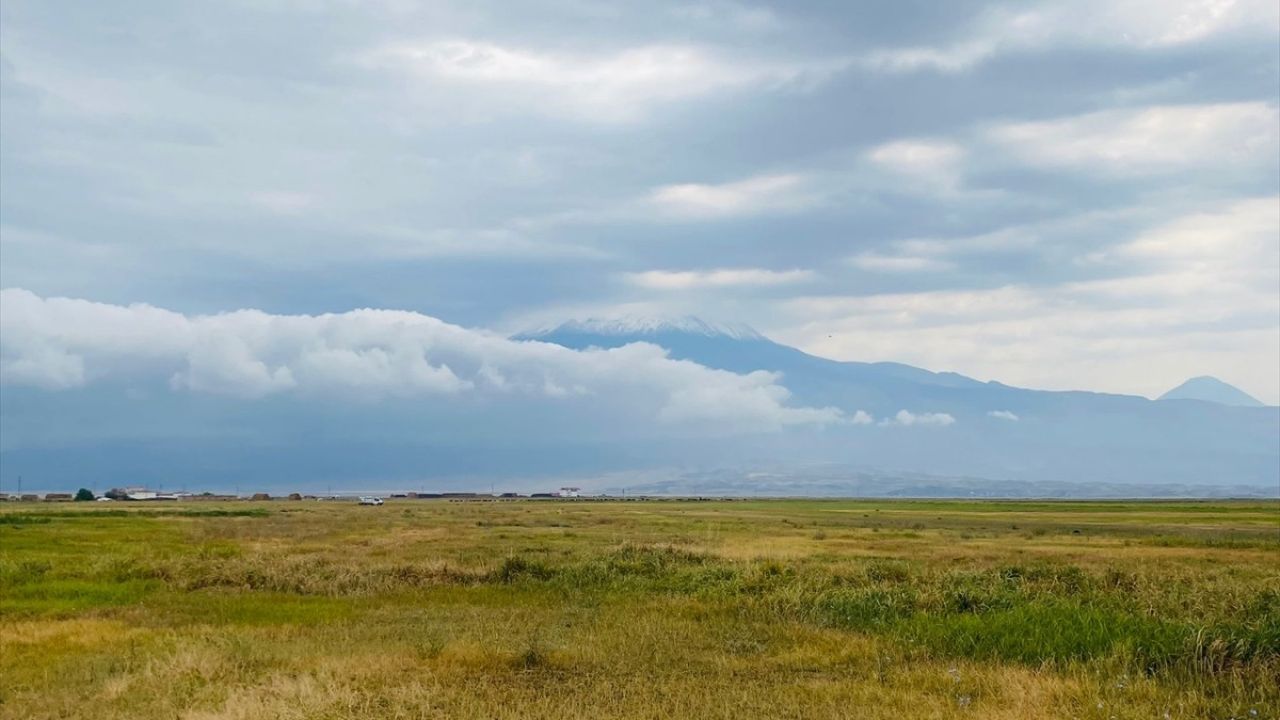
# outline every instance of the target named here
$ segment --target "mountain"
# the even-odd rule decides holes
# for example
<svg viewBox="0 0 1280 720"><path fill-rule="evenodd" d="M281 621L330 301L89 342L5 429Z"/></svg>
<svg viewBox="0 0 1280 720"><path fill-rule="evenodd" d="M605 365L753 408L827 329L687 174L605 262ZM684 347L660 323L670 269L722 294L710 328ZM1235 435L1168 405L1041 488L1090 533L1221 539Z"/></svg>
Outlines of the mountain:
<svg viewBox="0 0 1280 720"><path fill-rule="evenodd" d="M874 392L894 401L906 399L915 386L966 387L983 386L981 382L956 373L937 373L903 364L890 362L842 362L814 356L770 340L749 326L710 323L693 316L668 320L630 317L617 320L593 319L567 322L558 326L515 336L519 339L539 340L575 349L593 347L612 348L635 342L648 342L666 348L674 358L688 360L710 367L742 373L763 369L783 373L791 392L808 395L810 387L828 392L834 389L832 382L850 387L855 383L877 386Z"/></svg>
<svg viewBox="0 0 1280 720"><path fill-rule="evenodd" d="M577 321L516 336L577 349L618 347L639 341L663 346L672 357L738 373L762 370L778 373L792 404L836 408L857 421L814 434L792 432L753 441L748 451L737 454L744 463L844 463L945 476L965 475L1014 482L1145 483L1259 487L1268 492L1280 487L1280 407L1238 407L1226 404L1155 401L1136 396L1076 391L1039 391L891 362L846 362L817 357L775 342L746 326L723 326L693 318L662 320L632 319Z"/></svg>
<svg viewBox="0 0 1280 720"><path fill-rule="evenodd" d="M411 394L355 402L349 396L274 394L252 400L222 393L173 392L167 375L106 377L71 392L4 384L0 413L0 493L20 480L25 491L141 485L214 491L263 492L386 489L441 491L502 489L534 492L569 484L593 493L617 487L633 492L746 495L1092 497L1280 495L1280 409L1084 392L1043 392L895 363L835 361L780 344L747 327L684 319L573 322L520 336L523 340L582 348L611 348L639 342L662 346L671 357L735 373L770 372L773 380L756 382L769 405L839 410L816 413L836 422L735 426L734 407L706 408L705 403L734 402L750 413L758 395L708 392L686 382L652 398L653 413L677 401L710 411L693 427L648 415L650 386L629 387L625 378L589 388L521 389L444 398ZM431 359L465 374L467 358L442 351ZM538 379L536 363L528 376L494 374L495 387ZM713 374L664 362L665 370L708 380ZM546 346L521 348L528 357L564 357ZM601 357L573 357L587 368L600 367ZM645 351L618 356L648 362L655 354Z"/></svg>
<svg viewBox="0 0 1280 720"><path fill-rule="evenodd" d="M952 477L839 465L796 465L788 467L762 467L748 471L723 468L648 474L642 478L612 478L615 482L600 488L608 495L811 497L1002 498L1084 498L1093 499L1238 497L1257 498L1276 497L1280 489L1246 485L1242 486L1162 483L1113 483L1048 481L1014 481L975 477ZM617 484L620 479L632 480L625 484Z"/></svg>
<svg viewBox="0 0 1280 720"><path fill-rule="evenodd" d="M1237 388L1216 378L1209 376L1198 376L1190 379L1160 396L1158 400L1195 400L1216 403L1223 405L1245 407L1265 407L1263 403Z"/></svg>

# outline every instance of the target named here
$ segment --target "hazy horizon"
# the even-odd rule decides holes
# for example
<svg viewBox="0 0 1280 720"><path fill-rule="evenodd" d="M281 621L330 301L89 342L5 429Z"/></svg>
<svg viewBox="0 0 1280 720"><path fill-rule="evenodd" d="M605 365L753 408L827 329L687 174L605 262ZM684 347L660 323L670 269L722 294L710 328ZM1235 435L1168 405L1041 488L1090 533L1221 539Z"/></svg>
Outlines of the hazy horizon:
<svg viewBox="0 0 1280 720"><path fill-rule="evenodd" d="M222 482L231 475L313 482L430 476L596 474L666 468L802 467L826 461L992 481L1280 486L1280 7L1270 0L1149 2L763 3L249 3L217 8L143 2L75 7L18 0L0 8L0 453L3 478ZM562 328L545 343L512 341L513 334L589 318L689 318L752 326L778 346L677 327ZM1201 375L1222 379L1182 388L1191 400L1153 400Z"/></svg>

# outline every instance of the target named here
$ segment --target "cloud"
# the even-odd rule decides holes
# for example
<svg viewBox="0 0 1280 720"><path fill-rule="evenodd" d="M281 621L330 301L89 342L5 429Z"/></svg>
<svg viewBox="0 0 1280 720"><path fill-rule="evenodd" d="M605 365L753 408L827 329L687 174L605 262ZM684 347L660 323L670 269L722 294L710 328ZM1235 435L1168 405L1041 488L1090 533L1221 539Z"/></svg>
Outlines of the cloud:
<svg viewBox="0 0 1280 720"><path fill-rule="evenodd" d="M707 223L757 217L799 215L822 205L828 192L820 189L817 178L805 174L791 173L773 173L756 175L719 184L699 183L677 183L657 186L630 198L600 203L595 206L520 218L513 223L514 227L531 230L544 230L565 226L584 225L607 227L619 224L656 223Z"/></svg>
<svg viewBox="0 0 1280 720"><path fill-rule="evenodd" d="M1276 3L1264 0L1078 0L1071 2L1045 2L991 7L981 12L956 40L936 44L885 48L868 54L861 63L868 68L889 72L907 72L927 70L949 73L965 72L992 58L1006 54L1045 52L1065 47L1108 47L1152 51L1215 41L1235 41L1273 37L1280 18Z"/></svg>
<svg viewBox="0 0 1280 720"><path fill-rule="evenodd" d="M867 155L870 160L883 168L911 177L935 180L954 175L958 164L964 159L965 151L963 147L951 141L910 139L890 142L872 148Z"/></svg>
<svg viewBox="0 0 1280 720"><path fill-rule="evenodd" d="M1280 231L1280 196L1242 199L1215 210L1180 217L1141 233L1138 237L1105 253L1102 257L1144 261L1150 267L1175 270L1188 273L1203 273L1218 280L1228 279L1243 281L1242 274L1253 277L1256 284L1265 285L1275 278L1275 268L1280 262L1280 245L1275 240Z"/></svg>
<svg viewBox="0 0 1280 720"><path fill-rule="evenodd" d="M1004 410L995 410L987 412L988 416L993 418L1016 422L1020 419L1018 415L1010 411Z"/></svg>
<svg viewBox="0 0 1280 720"><path fill-rule="evenodd" d="M436 88L451 87L491 90L498 107L517 105L537 112L566 115L575 119L606 123L628 123L644 118L659 106L723 91L811 84L843 66L844 61L780 61L728 56L705 46L677 44L642 45L593 55L545 51L472 39L461 38L387 44L366 54L361 61L368 66L409 73Z"/></svg>
<svg viewBox="0 0 1280 720"><path fill-rule="evenodd" d="M1267 208L1226 212L1219 201L1276 193L1276 5L1275 1L982 2L911 17L858 2L768 9L713 0L693 6L514 5L497 12L448 2L423 5L293 4L268 14L238 5L213 18L180 5L115 9L115 22L154 29L154 41L126 45L42 5L16 6L6 15L0 79L4 134L4 231L0 286L181 309L256 307L311 313L347 307L410 307L468 325L490 327L620 309L658 315L690 313L751 322L778 339L839 358L901 361L1034 386L1158 392L1194 373L1236 377L1254 394L1277 399L1274 236L1244 230L1246 218L1265 219ZM256 392L284 398L314 392L321 370L273 361L254 349L213 344L208 352ZM54 387L98 382L102 360L49 341L8 365L8 371ZM325 356L344 376L380 378L399 372L394 352ZM463 397L487 397L506 375L477 376L447 362ZM528 385L577 403L588 384L557 378ZM401 382L447 388L456 382L441 371ZM180 381L225 385L210 368Z"/></svg>
<svg viewBox="0 0 1280 720"><path fill-rule="evenodd" d="M952 264L939 258L922 255L887 255L876 253L863 253L846 259L848 263L859 269L871 272L896 273L927 272L937 272L952 269Z"/></svg>
<svg viewBox="0 0 1280 720"><path fill-rule="evenodd" d="M863 154L863 163L860 171L871 178L871 189L878 194L886 191L926 198L935 201L963 202L970 205L983 201L1003 200L1008 194L1006 190L988 187L970 187L966 185L966 176L990 163L990 159L982 146L972 138L970 132L964 130L951 139L932 137L909 137L875 145Z"/></svg>
<svg viewBox="0 0 1280 720"><path fill-rule="evenodd" d="M863 59L862 64L873 69L892 72L907 72L925 69L931 69L949 73L963 71L994 54L996 50L996 43L986 38L942 47L912 47L894 48L872 52Z"/></svg>
<svg viewBox="0 0 1280 720"><path fill-rule="evenodd" d="M649 204L666 217L685 219L715 219L796 211L812 206L818 198L805 177L797 174L758 175L757 176L717 185L692 183L667 185L656 188L649 194Z"/></svg>
<svg viewBox="0 0 1280 720"><path fill-rule="evenodd" d="M1155 395L1211 367L1232 368L1251 393L1270 399L1280 395L1274 368L1280 364L1280 296L1275 292L1280 283L1280 197L1241 199L1133 231L1128 240L1081 259L1105 276L1040 284L1005 284L997 287L796 297L775 308L785 329L789 317L796 325L773 336L814 353L834 358L898 361L1031 387L1062 389L1084 388Z"/></svg>
<svg viewBox="0 0 1280 720"><path fill-rule="evenodd" d="M769 8L745 5L734 2L715 1L683 4L667 10L676 20L707 23L715 27L726 25L751 32L764 32L778 29L782 23L777 14Z"/></svg>
<svg viewBox="0 0 1280 720"><path fill-rule="evenodd" d="M1033 164L1130 175L1175 171L1195 167L1272 166L1276 153L1280 151L1280 117L1275 106L1260 101L1222 104L1155 106L1135 109L1109 110L1049 121L1002 124L990 129L989 140Z"/></svg>
<svg viewBox="0 0 1280 720"><path fill-rule="evenodd" d="M421 229L397 225L381 225L369 228L363 234L360 254L366 258L371 254L391 259L436 258L517 258L527 261L574 259L584 261L598 260L609 257L607 252L587 244L574 244L533 237L520 230L503 228L481 229L451 228Z"/></svg>
<svg viewBox="0 0 1280 720"><path fill-rule="evenodd" d="M721 269L706 271L674 271L654 270L627 274L625 279L632 284L644 288L659 290L675 290L743 286L772 286L798 283L814 279L815 275L811 270L796 269L780 271L754 268L742 268L738 269Z"/></svg>
<svg viewBox="0 0 1280 720"><path fill-rule="evenodd" d="M275 214L282 215L298 215L312 208L315 203L315 198L306 193L283 191L270 191L253 194L250 199L253 204Z"/></svg>
<svg viewBox="0 0 1280 720"><path fill-rule="evenodd" d="M773 431L789 426L840 422L843 414L834 409L787 406L790 394L773 372L737 374L670 359L662 349L642 342L615 349L577 351L539 342L521 342L453 325L419 313L367 309L328 315L275 315L251 310L193 317L146 305L119 306L65 298L42 298L23 289L4 289L0 295L0 368L4 383L65 390L108 380L135 382L166 380L174 390L227 395L250 400L274 395L325 396L368 402L394 397L484 396L492 400L517 396L551 403L573 397L636 420L737 432Z"/></svg>
<svg viewBox="0 0 1280 720"><path fill-rule="evenodd" d="M954 417L946 413L922 413L918 414L902 409L894 417L884 419L879 424L883 426L946 426L954 424L956 421Z"/></svg>

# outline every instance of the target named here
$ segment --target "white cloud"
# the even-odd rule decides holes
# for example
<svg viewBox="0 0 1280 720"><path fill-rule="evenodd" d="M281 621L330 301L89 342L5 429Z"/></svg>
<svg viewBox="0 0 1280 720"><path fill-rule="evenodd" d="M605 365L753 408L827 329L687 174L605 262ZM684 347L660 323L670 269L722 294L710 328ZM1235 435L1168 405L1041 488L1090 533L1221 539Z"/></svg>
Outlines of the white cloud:
<svg viewBox="0 0 1280 720"><path fill-rule="evenodd" d="M592 207L522 218L512 224L517 228L543 231L563 225L630 223L711 222L763 216L794 214L816 207L826 199L830 189L822 190L815 176L792 173L774 173L757 175L718 184L702 183L674 183L655 187L639 196L614 202L605 202Z"/></svg>
<svg viewBox="0 0 1280 720"><path fill-rule="evenodd" d="M1026 42L1075 42L1154 48L1192 44L1218 37L1273 34L1280 19L1276 4L1267 0L1088 0L1083 2L1074 1L1045 3L1029 11L1006 16L1000 29L1008 39L1020 37Z"/></svg>
<svg viewBox="0 0 1280 720"><path fill-rule="evenodd" d="M1260 102L1197 105L1155 106L1136 109L1110 110L1049 121L1005 124L990 129L990 141L1032 163L1049 166L1100 170L1117 174L1140 174L1179 170L1194 167L1252 166L1272 164L1280 146L1280 116L1274 106Z"/></svg>
<svg viewBox="0 0 1280 720"><path fill-rule="evenodd" d="M1001 54L1050 50L1055 48L1099 46L1152 50L1220 40L1226 41L1273 36L1280 21L1280 11L1273 0L1051 0L1043 2L992 8L981 14L959 40L935 45L889 48L869 54L862 63L874 69L892 72L928 70L951 73L964 71Z"/></svg>
<svg viewBox="0 0 1280 720"><path fill-rule="evenodd" d="M816 194L803 176L794 173L757 176L721 184L671 184L654 189L648 199L650 206L664 216L685 219L716 219L738 216L748 216L784 212L792 212L812 206L817 200Z"/></svg>
<svg viewBox="0 0 1280 720"><path fill-rule="evenodd" d="M889 255L874 253L863 253L846 259L848 263L859 269L871 272L894 273L927 272L936 272L950 269L954 266L949 262L938 258L921 255Z"/></svg>
<svg viewBox="0 0 1280 720"><path fill-rule="evenodd" d="M868 413L862 410L857 410L848 420L851 424L860 425L869 425L874 422L874 418Z"/></svg>
<svg viewBox="0 0 1280 720"><path fill-rule="evenodd" d="M780 271L754 268L741 268L737 269L720 269L705 271L674 271L654 270L627 274L625 279L632 284L649 289L664 290L675 290L743 286L772 286L798 283L813 279L816 275L810 270L796 269Z"/></svg>
<svg viewBox="0 0 1280 720"><path fill-rule="evenodd" d="M501 398L514 395L564 403L574 398L633 420L702 427L715 432L772 431L786 426L842 422L842 413L832 408L788 407L789 393L773 372L736 374L668 358L663 349L642 342L611 350L576 351L547 343L517 341L455 326L419 313L367 309L317 316L268 314L251 309L209 316L189 316L145 305L120 306L63 298L43 298L22 289L4 289L0 295L0 373L5 383L65 390L109 379L134 382L166 379L175 390L232 395L248 399L280 394L338 396L367 402L389 397L443 397L467 394Z"/></svg>
<svg viewBox="0 0 1280 720"><path fill-rule="evenodd" d="M868 151L866 157L874 168L888 173L887 181L896 183L899 190L917 194L942 195L955 195L960 192L967 150L955 142L933 139L903 139L879 145Z"/></svg>
<svg viewBox="0 0 1280 720"><path fill-rule="evenodd" d="M862 360L891 360L1032 387L1059 389L1090 389L1156 395L1197 374L1228 374L1239 379L1247 391L1272 403L1280 394L1280 328L1275 320L1280 316L1280 197L1242 199L1205 212L1193 213L1134 233L1132 240L1093 257L1092 262L1106 264L1112 277L1044 286L1010 285L993 288L894 293L860 296L812 296L795 298L775 308L777 316L794 318L791 326L783 320L773 337L827 357Z"/></svg>
<svg viewBox="0 0 1280 720"><path fill-rule="evenodd" d="M919 139L893 141L878 146L868 151L868 158L873 162L889 170L912 177L934 180L953 176L959 163L964 159L965 153L964 148L950 141Z"/></svg>
<svg viewBox="0 0 1280 720"><path fill-rule="evenodd" d="M1004 410L995 410L987 412L988 416L993 418L1016 422L1020 419L1018 415L1010 411Z"/></svg>
<svg viewBox="0 0 1280 720"><path fill-rule="evenodd" d="M907 72L925 69L931 69L950 73L965 70L994 54L997 44L986 38L940 47L913 47L895 48L873 52L863 59L863 64L874 69L893 72Z"/></svg>
<svg viewBox="0 0 1280 720"><path fill-rule="evenodd" d="M879 423L883 426L948 426L956 422L954 417L946 413L913 413L904 409L898 412L894 417L884 419Z"/></svg>
<svg viewBox="0 0 1280 720"><path fill-rule="evenodd" d="M842 61L789 62L725 56L711 49L692 45L648 45L595 55L541 51L469 39L393 43L367 54L362 60L368 65L410 73L437 88L450 86L491 91L498 107L515 105L538 112L568 115L577 119L607 123L630 122L644 117L659 106L708 94L749 88L775 88L791 84L806 85L844 66Z"/></svg>
<svg viewBox="0 0 1280 720"><path fill-rule="evenodd" d="M1217 279L1245 280L1238 273L1252 277L1260 284L1268 284L1276 275L1275 269L1280 263L1280 244L1276 241L1280 232L1280 196L1240 200L1216 211L1198 213L1178 218L1144 232L1132 241L1116 248L1108 255L1146 261L1158 267L1190 273L1206 273ZM1232 278L1223 278L1226 273L1233 274Z"/></svg>

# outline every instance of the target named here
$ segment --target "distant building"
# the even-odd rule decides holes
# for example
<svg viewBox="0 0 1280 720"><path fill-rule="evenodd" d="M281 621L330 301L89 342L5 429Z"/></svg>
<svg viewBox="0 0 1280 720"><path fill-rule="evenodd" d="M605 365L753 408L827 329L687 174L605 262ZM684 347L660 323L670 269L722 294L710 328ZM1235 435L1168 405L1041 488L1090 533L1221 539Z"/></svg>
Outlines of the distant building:
<svg viewBox="0 0 1280 720"><path fill-rule="evenodd" d="M564 498L575 498L580 496L581 489L578 487L561 487L558 492L558 496Z"/></svg>
<svg viewBox="0 0 1280 720"><path fill-rule="evenodd" d="M47 502L65 502L73 500L73 495L69 493L46 493L43 499Z"/></svg>

